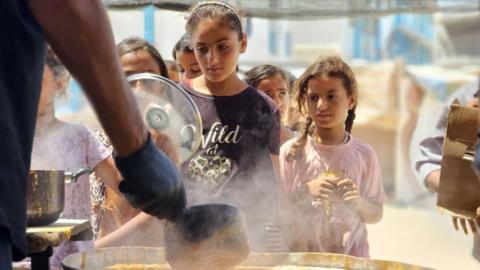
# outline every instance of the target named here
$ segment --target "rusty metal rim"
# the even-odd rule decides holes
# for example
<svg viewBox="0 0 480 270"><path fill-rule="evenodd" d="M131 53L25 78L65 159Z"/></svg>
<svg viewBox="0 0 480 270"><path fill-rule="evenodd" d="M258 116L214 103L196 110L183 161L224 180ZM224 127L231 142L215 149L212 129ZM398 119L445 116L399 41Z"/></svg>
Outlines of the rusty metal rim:
<svg viewBox="0 0 480 270"><path fill-rule="evenodd" d="M383 270L387 269L396 270L430 270L430 268L392 261L379 260L359 258L340 254L318 253L252 253L239 267L253 267L257 266L263 269L274 269L274 267L286 265L320 267L342 268L352 270L362 269L363 270ZM118 247L116 248L105 248L94 251L74 254L67 256L63 262L65 269L97 270L115 264L141 263L146 264L166 264L165 257L164 248L142 247Z"/></svg>

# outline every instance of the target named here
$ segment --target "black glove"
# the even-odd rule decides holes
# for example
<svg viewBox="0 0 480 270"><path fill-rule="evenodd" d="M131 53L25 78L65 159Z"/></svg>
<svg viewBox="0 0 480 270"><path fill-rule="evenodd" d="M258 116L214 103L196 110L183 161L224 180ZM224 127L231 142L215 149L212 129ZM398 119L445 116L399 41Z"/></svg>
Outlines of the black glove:
<svg viewBox="0 0 480 270"><path fill-rule="evenodd" d="M115 162L117 167L124 179L119 186L120 191L124 194L129 203L134 207L139 209L146 213L157 217L161 219L165 218L173 220L181 214L186 204L186 195L180 175L175 166L165 154L155 146L149 133L146 143L137 151L125 157L120 158L115 156Z"/></svg>

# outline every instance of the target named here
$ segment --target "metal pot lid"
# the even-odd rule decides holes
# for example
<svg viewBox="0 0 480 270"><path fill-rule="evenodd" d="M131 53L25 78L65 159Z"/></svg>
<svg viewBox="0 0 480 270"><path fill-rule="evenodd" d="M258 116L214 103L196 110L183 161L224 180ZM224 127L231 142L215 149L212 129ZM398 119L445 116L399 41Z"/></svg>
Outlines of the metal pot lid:
<svg viewBox="0 0 480 270"><path fill-rule="evenodd" d="M184 90L174 82L168 79L158 75L150 73L140 73L132 75L127 78L134 94L139 108L146 125L154 136L159 133L167 136L170 140L174 148L177 152L178 159L181 163L188 159L196 152L200 145L202 126L201 117L198 109L186 91Z"/></svg>

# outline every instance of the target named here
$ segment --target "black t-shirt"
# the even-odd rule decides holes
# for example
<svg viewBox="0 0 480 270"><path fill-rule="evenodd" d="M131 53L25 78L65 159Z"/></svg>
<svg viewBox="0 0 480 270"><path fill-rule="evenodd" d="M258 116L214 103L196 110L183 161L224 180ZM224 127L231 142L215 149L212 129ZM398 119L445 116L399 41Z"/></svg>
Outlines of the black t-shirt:
<svg viewBox="0 0 480 270"><path fill-rule="evenodd" d="M210 202L235 204L241 208L245 214L248 227L263 227L267 221L276 221L278 208L278 192L277 183L270 155L278 155L280 143L280 126L279 113L272 101L264 94L250 87L235 96L210 96L199 93L187 86L183 85L199 109L202 118L203 130L202 142L199 149L193 157L182 165L182 173L185 185L187 189L189 204L206 203ZM250 238L262 238L263 232L255 232L256 236L250 234Z"/></svg>
<svg viewBox="0 0 480 270"><path fill-rule="evenodd" d="M27 248L25 235L26 231L26 180L29 174L30 160L35 122L45 58L46 45L42 34L29 9L27 3L23 0L1 0L0 6L0 145L2 153L0 157L0 233L6 233L12 243L12 253L15 261L26 256Z"/></svg>

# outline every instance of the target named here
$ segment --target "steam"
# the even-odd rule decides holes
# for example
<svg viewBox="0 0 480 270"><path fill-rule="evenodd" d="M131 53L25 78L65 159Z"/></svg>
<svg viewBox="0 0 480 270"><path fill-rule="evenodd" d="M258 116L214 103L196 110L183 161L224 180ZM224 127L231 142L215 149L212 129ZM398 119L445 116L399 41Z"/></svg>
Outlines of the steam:
<svg viewBox="0 0 480 270"><path fill-rule="evenodd" d="M281 223L279 215L279 198L277 182L275 178L268 152L266 150L263 157L258 157L258 161L252 169L253 173L245 172L232 171L229 178L226 179L218 185L208 185L196 182L190 179L184 181L187 191L188 204L192 205L212 203L217 203L230 204L239 207L244 214L247 226L247 233L250 243L250 247L253 252L277 252L288 251L281 228Z"/></svg>

